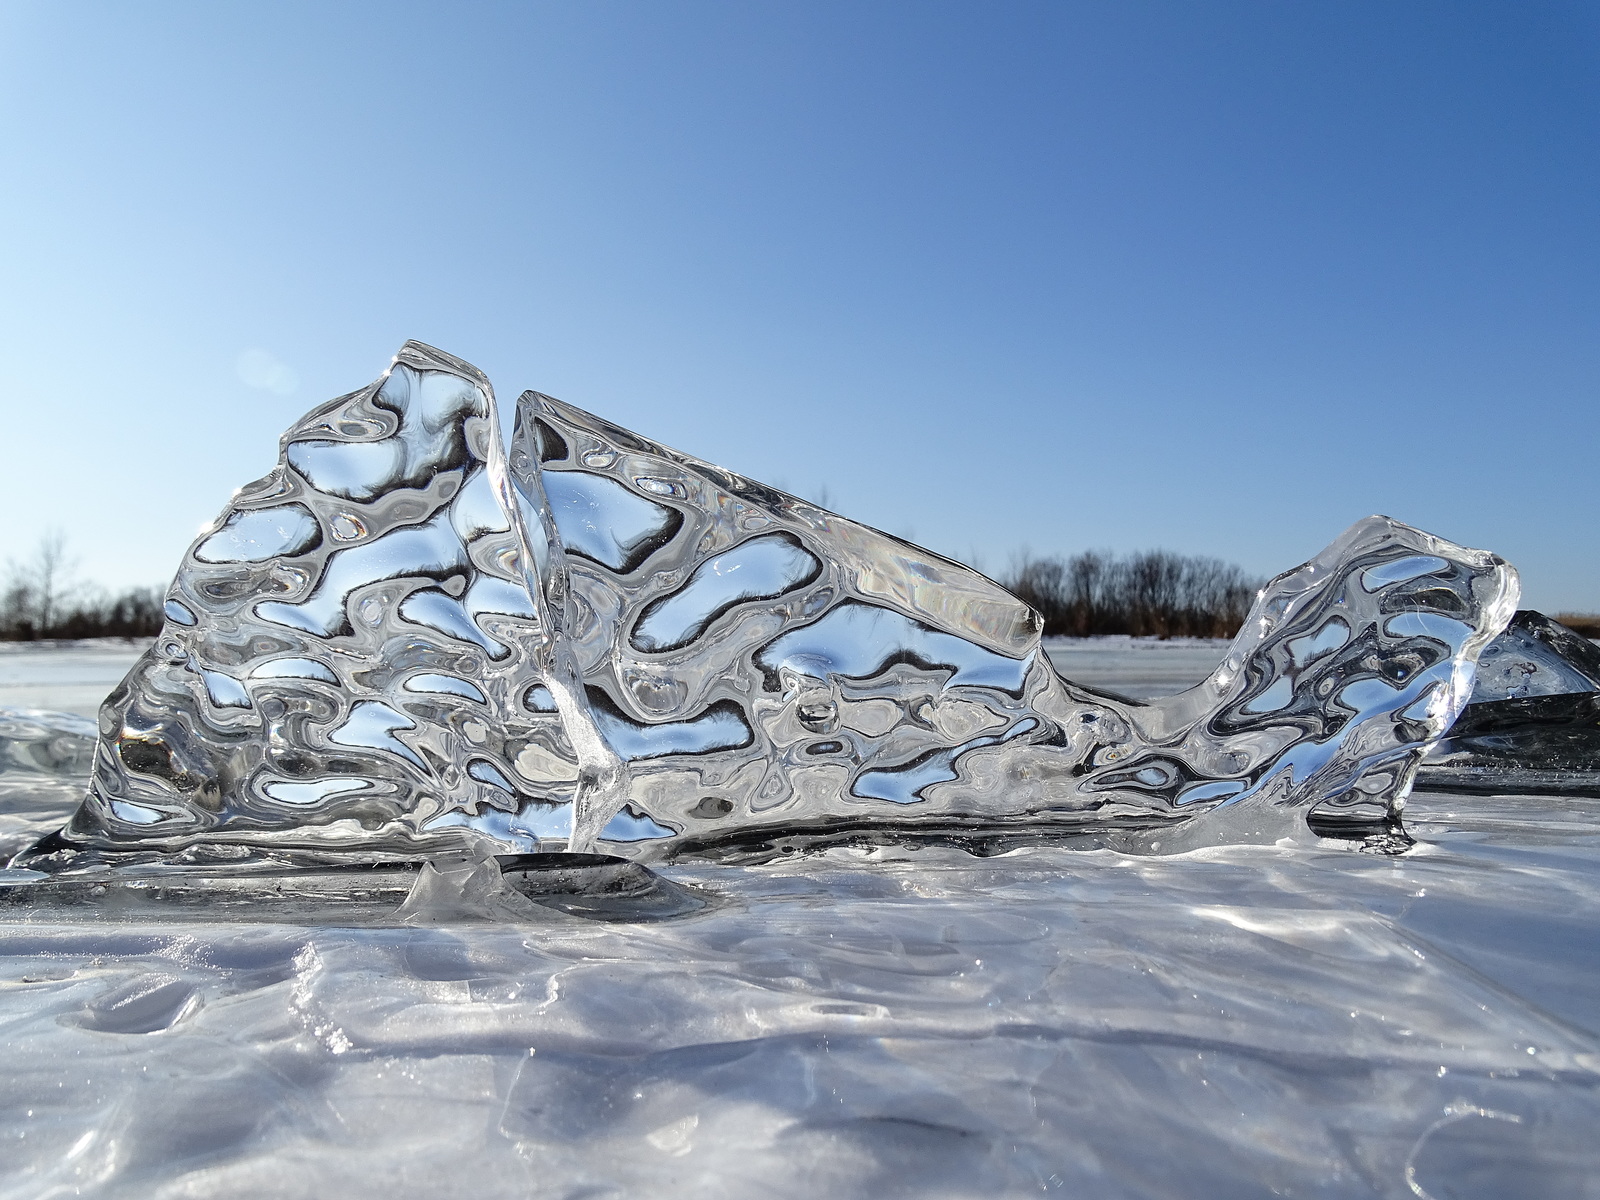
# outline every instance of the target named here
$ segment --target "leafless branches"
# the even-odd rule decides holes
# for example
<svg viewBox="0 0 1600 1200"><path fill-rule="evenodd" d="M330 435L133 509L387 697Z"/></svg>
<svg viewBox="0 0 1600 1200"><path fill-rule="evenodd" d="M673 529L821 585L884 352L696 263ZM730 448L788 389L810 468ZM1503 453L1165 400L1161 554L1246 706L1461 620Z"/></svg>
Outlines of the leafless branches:
<svg viewBox="0 0 1600 1200"><path fill-rule="evenodd" d="M32 556L23 562L10 561L0 587L0 640L31 640L42 638L130 637L154 636L161 626L161 598L156 588L131 589L115 595L75 579L75 564L67 554L65 536L54 530L42 537Z"/></svg>
<svg viewBox="0 0 1600 1200"><path fill-rule="evenodd" d="M1043 614L1046 634L1073 636L1125 634L1166 638L1175 636L1228 637L1238 632L1259 585L1237 566L1215 558L1183 555L1157 550L1120 557L1109 551L1088 551L1067 559L1021 555L1004 581L1009 588Z"/></svg>

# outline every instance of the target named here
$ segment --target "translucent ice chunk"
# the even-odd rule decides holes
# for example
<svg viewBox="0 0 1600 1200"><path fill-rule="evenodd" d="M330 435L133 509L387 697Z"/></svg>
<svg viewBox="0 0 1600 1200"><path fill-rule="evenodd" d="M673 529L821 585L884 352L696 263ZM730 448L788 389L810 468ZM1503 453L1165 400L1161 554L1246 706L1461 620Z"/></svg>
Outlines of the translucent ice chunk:
<svg viewBox="0 0 1600 1200"><path fill-rule="evenodd" d="M187 555L171 588L163 634L103 707L91 791L64 834L66 843L103 851L174 851L194 842L233 843L300 854L414 854L455 847L487 808L567 810L578 787L575 768L528 779L516 764L531 753L545 763L576 763L562 718L530 713L517 702L526 687L546 680L551 631L530 594L520 565L529 552L504 503L505 470L490 386L474 368L433 349L409 342L376 384L316 409L285 434L281 464L267 477L244 488ZM450 814L464 825L436 824Z"/></svg>
<svg viewBox="0 0 1600 1200"><path fill-rule="evenodd" d="M1196 838L1276 837L1304 832L1306 814L1316 807L1394 812L1420 757L1467 700L1475 656L1511 615L1516 575L1496 556L1459 547L1381 517L1360 522L1315 560L1272 581L1217 674L1193 691L1146 707L1098 696L1058 678L1039 653L1036 614L982 575L795 498L655 443L537 392L520 398L512 477L539 477L549 495L602 497L626 528L608 542L598 499L583 509L586 546L631 545L630 554L586 552L568 558L572 642L603 731L630 761L629 811L667 832L643 845L629 837L619 853L658 853L813 830L826 837L847 828L947 832L1165 822L1240 806L1246 820L1193 820ZM682 733L720 707L749 737L687 742ZM645 522L635 515L660 509L674 515ZM557 506L555 524L564 534L573 524Z"/></svg>
<svg viewBox="0 0 1600 1200"><path fill-rule="evenodd" d="M489 382L464 362L411 342L376 384L317 409L286 434L280 466L241 493L187 555L171 588L163 634L102 709L90 794L67 827L28 859L45 866L85 853L173 853L201 843L345 858L429 855L469 842L524 851L558 839L577 851L599 842L633 858L858 831L966 837L1157 826L1122 844L1147 849L1304 835L1308 813L1394 817L1423 755L1468 701L1476 658L1515 608L1516 574L1502 561L1377 516L1357 523L1318 557L1266 586L1221 667L1201 686L1147 706L1099 694L1059 678L1039 650L1040 618L1023 602L975 571L532 392L521 397L510 455L502 452Z"/></svg>
<svg viewBox="0 0 1600 1200"><path fill-rule="evenodd" d="M1540 613L1527 610L1517 612L1505 632L1486 648L1480 660L1471 702L1475 703L1540 696L1570 694L1600 690L1600 646Z"/></svg>
<svg viewBox="0 0 1600 1200"><path fill-rule="evenodd" d="M1600 787L1600 646L1538 612L1520 611L1508 627L1483 653L1471 702L1443 740L1430 751L1419 776L1419 786L1449 790L1596 795Z"/></svg>

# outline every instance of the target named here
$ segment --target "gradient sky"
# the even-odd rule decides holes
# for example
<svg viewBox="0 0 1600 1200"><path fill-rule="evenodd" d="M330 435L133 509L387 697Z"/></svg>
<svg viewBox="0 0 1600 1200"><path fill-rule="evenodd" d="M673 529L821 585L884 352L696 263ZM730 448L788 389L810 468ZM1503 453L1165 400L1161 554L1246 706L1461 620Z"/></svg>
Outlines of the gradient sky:
<svg viewBox="0 0 1600 1200"><path fill-rule="evenodd" d="M1596 411L1600 382L1600 6L1541 2L1115 3L684 3L548 4L0 4L0 351L4 352L0 559L24 557L48 528L63 530L85 576L113 585L166 582L196 530L275 460L277 435L304 410L374 379L407 337L435 344L484 368L505 404L529 386L998 574L1016 551L1162 548L1219 555L1265 575L1305 560L1354 519L1378 511L1504 555L1523 571L1525 603L1548 610L1600 610Z"/></svg>

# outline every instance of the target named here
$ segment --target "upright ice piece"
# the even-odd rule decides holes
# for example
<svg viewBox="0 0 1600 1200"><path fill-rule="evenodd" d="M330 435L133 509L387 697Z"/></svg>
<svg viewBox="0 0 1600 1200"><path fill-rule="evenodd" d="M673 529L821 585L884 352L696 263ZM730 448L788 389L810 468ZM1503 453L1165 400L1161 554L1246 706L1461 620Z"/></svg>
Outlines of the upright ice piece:
<svg viewBox="0 0 1600 1200"><path fill-rule="evenodd" d="M528 554L509 514L499 431L489 382L470 365L420 343L407 343L379 381L312 412L283 435L279 466L242 490L188 552L171 587L161 637L104 705L90 794L64 833L66 842L95 849L172 851L194 843L298 852L404 854L461 844L463 825L481 828L506 845L532 849L540 836L565 836L579 768L560 720L528 714L520 699L532 685L571 693L555 671L555 637L524 575Z"/></svg>

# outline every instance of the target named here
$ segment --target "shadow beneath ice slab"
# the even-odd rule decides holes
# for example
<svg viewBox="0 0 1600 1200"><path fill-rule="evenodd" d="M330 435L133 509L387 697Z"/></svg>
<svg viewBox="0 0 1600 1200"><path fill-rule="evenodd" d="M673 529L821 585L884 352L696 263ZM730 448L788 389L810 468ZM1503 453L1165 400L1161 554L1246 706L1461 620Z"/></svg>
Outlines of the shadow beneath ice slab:
<svg viewBox="0 0 1600 1200"><path fill-rule="evenodd" d="M695 1045L635 1055L598 1054L539 1048L523 1062L507 1096L499 1131L530 1153L559 1156L568 1150L606 1154L600 1173L625 1190L650 1183L651 1162L700 1162L738 1146L737 1163L720 1156L718 1170L736 1195L741 1181L765 1192L756 1181L781 1169L791 1187L777 1194L855 1196L1011 1194L1037 1184L1038 1172L1012 1154L1015 1131L1008 1132L1009 1105L986 1111L968 1104L870 1037L792 1035L743 1042ZM644 1157L610 1154L611 1147L647 1147Z"/></svg>
<svg viewBox="0 0 1600 1200"><path fill-rule="evenodd" d="M295 865L278 862L228 866L163 863L104 865L58 875L22 870L0 870L0 921L49 919L240 921L358 927L393 927L485 922L535 922L571 918L619 922L658 921L697 914L709 908L714 898L703 889L679 884L642 865L608 855L547 853L478 857L466 854L413 861Z"/></svg>
<svg viewBox="0 0 1600 1200"><path fill-rule="evenodd" d="M1270 794L1234 807L1223 807L1199 816L1102 818L1093 825L1080 821L1015 820L1007 823L960 820L916 826L834 822L810 828L800 826L779 832L754 830L741 837L717 836L698 841L687 840L675 849L672 861L703 861L725 866L750 866L793 855L805 855L840 848L858 849L943 847L986 858L1043 845L1082 851L1110 850L1133 855L1177 854L1214 845L1291 843L1328 849L1398 856L1416 844L1395 816L1353 810L1313 810L1275 804Z"/></svg>

